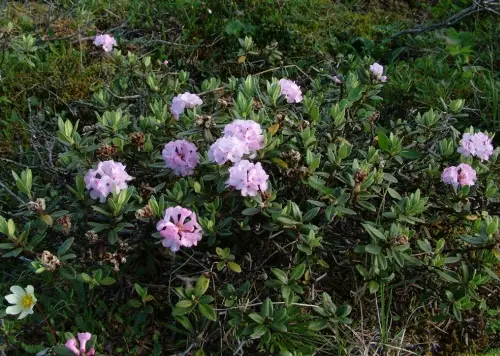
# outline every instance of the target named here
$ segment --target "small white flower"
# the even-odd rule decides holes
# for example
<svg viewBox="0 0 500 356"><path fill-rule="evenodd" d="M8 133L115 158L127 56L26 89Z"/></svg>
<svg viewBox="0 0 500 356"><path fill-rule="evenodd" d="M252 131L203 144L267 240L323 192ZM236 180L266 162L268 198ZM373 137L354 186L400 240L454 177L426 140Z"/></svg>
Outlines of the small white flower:
<svg viewBox="0 0 500 356"><path fill-rule="evenodd" d="M22 319L28 315L34 313L33 308L37 301L37 300L34 294L34 290L33 286L29 285L24 289L19 286L12 286L10 289L13 294L5 296L5 298L9 303L13 305L6 308L6 313L11 315L15 315L20 314L18 319Z"/></svg>

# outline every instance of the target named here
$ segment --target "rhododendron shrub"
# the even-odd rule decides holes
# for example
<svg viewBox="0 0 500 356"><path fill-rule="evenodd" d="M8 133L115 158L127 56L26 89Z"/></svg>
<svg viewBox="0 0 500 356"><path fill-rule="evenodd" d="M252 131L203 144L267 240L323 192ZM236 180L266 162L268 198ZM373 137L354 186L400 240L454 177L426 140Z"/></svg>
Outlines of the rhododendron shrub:
<svg viewBox="0 0 500 356"><path fill-rule="evenodd" d="M320 68L310 78L292 67L265 70L253 76L199 80L180 68L167 69L160 59L116 51L101 57L107 78L84 102L86 111L68 112L76 103L62 106L60 114L31 118L30 125L44 124L37 135L53 130L42 140L47 149L27 149L8 157L9 172L0 172L0 249L5 264L3 317L9 343L30 345L32 331L45 351L62 355L125 354L234 354L337 354L337 337L366 327L364 335L379 335L379 314L373 305L388 307L389 294L400 303L386 315L419 309L419 323L430 315L443 322L426 323L431 333L443 334L435 328L455 324L454 332L468 332L465 325L479 325L479 320L496 306L499 230L499 151L494 134L470 125L457 101L401 115L391 112L391 105L384 100L385 69L372 59L346 56L340 66ZM410 351L425 354L428 341L419 338ZM413 328L414 322L393 320L396 329ZM397 350L411 349L404 340L397 339ZM169 52L169 68L181 65ZM383 349L393 341L385 339ZM248 36L242 43L251 46Z"/></svg>

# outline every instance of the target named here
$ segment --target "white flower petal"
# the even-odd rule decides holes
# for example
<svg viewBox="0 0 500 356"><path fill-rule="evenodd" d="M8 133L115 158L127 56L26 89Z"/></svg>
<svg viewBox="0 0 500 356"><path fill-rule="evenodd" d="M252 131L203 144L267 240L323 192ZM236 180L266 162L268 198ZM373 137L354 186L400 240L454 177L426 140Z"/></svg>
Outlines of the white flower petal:
<svg viewBox="0 0 500 356"><path fill-rule="evenodd" d="M26 293L29 294L34 294L34 287L32 285L28 285L26 288Z"/></svg>
<svg viewBox="0 0 500 356"><path fill-rule="evenodd" d="M12 286L10 289L12 292L13 293L17 295L21 296L25 295L25 291L22 287L18 286Z"/></svg>
<svg viewBox="0 0 500 356"><path fill-rule="evenodd" d="M5 299L11 304L18 304L20 301L21 297L18 295L14 294L10 294L10 295L5 296Z"/></svg>
<svg viewBox="0 0 500 356"><path fill-rule="evenodd" d="M18 318L18 319L22 319L26 317L29 313L29 310L25 309L23 309L19 317Z"/></svg>
<svg viewBox="0 0 500 356"><path fill-rule="evenodd" d="M13 305L15 306L10 306L6 308L6 313L11 315L15 315L21 313L23 309L24 308L20 305Z"/></svg>

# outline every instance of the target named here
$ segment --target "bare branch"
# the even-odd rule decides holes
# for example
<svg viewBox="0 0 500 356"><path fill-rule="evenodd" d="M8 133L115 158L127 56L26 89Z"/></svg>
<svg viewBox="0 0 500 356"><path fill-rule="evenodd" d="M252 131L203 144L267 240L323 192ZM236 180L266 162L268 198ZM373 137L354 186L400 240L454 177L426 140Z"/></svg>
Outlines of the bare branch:
<svg viewBox="0 0 500 356"><path fill-rule="evenodd" d="M498 14L492 7L498 7L500 4L499 0L481 0L479 1L474 1L473 5L467 8L462 10L456 14L441 22L434 24L426 26L421 26L411 29L401 31L390 36L387 40L392 40L403 35L410 34L416 34L439 29L449 27L459 22L465 18L470 16L476 13L483 12L490 12Z"/></svg>

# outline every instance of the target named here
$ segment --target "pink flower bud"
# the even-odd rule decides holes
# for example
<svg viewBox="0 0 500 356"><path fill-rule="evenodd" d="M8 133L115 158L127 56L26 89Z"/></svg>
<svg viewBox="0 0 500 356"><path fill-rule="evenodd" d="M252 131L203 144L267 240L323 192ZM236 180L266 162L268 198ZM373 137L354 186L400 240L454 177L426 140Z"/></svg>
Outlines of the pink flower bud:
<svg viewBox="0 0 500 356"><path fill-rule="evenodd" d="M91 333L87 332L83 333L78 333L77 336L79 340L80 344L80 350L83 354L85 352L86 348L86 343L91 339L92 335Z"/></svg>
<svg viewBox="0 0 500 356"><path fill-rule="evenodd" d="M80 355L80 351L78 349L76 345L77 345L77 341L74 339L70 339L65 343L65 347L71 351L75 355Z"/></svg>

